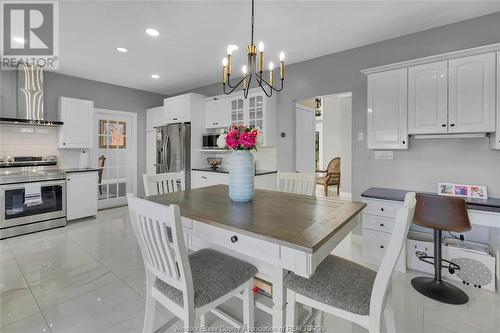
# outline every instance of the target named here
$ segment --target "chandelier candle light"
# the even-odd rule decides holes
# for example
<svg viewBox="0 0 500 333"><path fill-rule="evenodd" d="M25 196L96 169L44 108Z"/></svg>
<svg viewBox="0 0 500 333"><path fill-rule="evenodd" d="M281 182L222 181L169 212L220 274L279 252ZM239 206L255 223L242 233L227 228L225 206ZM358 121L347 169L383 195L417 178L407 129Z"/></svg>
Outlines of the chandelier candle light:
<svg viewBox="0 0 500 333"><path fill-rule="evenodd" d="M228 95L241 85L246 99L252 83L254 77L258 87L260 87L268 97L272 96L273 91L278 92L282 91L285 75L284 62L285 56L284 52L280 52L279 56L280 64L279 68L281 85L279 89L273 86L273 75L274 65L271 61L268 66L269 71L267 82L264 78L264 46L263 42L259 42L258 47L254 44L254 0L252 0L251 33L251 43L246 47L247 57L247 65L242 66L242 73L243 77L236 85L232 86L230 82L230 78L232 70L232 53L238 49L238 46L234 45L229 45L227 48L227 57L223 58L222 64L223 66L223 76L222 81L224 94Z"/></svg>

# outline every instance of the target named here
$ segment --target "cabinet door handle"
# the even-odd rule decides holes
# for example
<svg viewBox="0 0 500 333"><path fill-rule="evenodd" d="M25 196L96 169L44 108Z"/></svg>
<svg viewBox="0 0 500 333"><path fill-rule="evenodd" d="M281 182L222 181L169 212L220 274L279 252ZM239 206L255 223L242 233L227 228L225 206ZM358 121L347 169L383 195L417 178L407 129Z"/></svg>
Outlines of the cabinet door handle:
<svg viewBox="0 0 500 333"><path fill-rule="evenodd" d="M178 118L173 118L173 120L178 120Z"/></svg>
<svg viewBox="0 0 500 333"><path fill-rule="evenodd" d="M70 181L72 179L67 178L69 179L66 179L66 181Z"/></svg>
<svg viewBox="0 0 500 333"><path fill-rule="evenodd" d="M238 237L235 235L230 238L230 239L232 243L236 243L238 241Z"/></svg>
<svg viewBox="0 0 500 333"><path fill-rule="evenodd" d="M402 144L405 144L407 142L404 140L403 139Z"/></svg>
<svg viewBox="0 0 500 333"><path fill-rule="evenodd" d="M203 179L207 179L207 177L205 176L200 177Z"/></svg>
<svg viewBox="0 0 500 333"><path fill-rule="evenodd" d="M381 225L379 226L384 227L384 224L382 223L379 224Z"/></svg>
<svg viewBox="0 0 500 333"><path fill-rule="evenodd" d="M440 126L445 127L446 127L446 124L443 124Z"/></svg>
<svg viewBox="0 0 500 333"><path fill-rule="evenodd" d="M382 245L378 246L382 249L385 247Z"/></svg>
<svg viewBox="0 0 500 333"><path fill-rule="evenodd" d="M456 125L454 124L450 124L451 127L454 127Z"/></svg>
<svg viewBox="0 0 500 333"><path fill-rule="evenodd" d="M66 143L64 142L61 144L66 145Z"/></svg>
<svg viewBox="0 0 500 333"><path fill-rule="evenodd" d="M383 206L382 208L379 209L383 212L384 210Z"/></svg>

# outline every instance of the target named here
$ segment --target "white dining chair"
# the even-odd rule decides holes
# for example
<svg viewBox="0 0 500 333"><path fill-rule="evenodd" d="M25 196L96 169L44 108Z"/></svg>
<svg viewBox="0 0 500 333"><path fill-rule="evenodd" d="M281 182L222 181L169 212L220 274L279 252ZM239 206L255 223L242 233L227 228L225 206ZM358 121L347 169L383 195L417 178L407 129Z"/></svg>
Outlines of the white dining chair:
<svg viewBox="0 0 500 333"><path fill-rule="evenodd" d="M315 273L308 279L290 273L284 281L287 288L286 323L288 330L297 326L296 313L297 303L309 306L321 311L320 316L325 312L348 320L368 329L369 333L377 333L381 331L382 318L385 304L385 317L388 333L396 332L391 296L391 277L409 230L413 218L416 202L415 193L406 193L404 205L398 212L392 235L384 257L377 272L348 260L332 255L328 256L316 269Z"/></svg>
<svg viewBox="0 0 500 333"><path fill-rule="evenodd" d="M316 188L316 174L287 172L278 172L277 181L277 191L305 195L315 196Z"/></svg>
<svg viewBox="0 0 500 333"><path fill-rule="evenodd" d="M162 326L164 330L175 323L178 317L184 322L184 327L191 332L195 326L195 318L200 318L200 326L205 326L205 314L231 298L243 294L243 325L247 327L254 327L254 298L252 289L254 276L258 271L253 265L211 249L203 249L188 255L185 247L181 221L180 208L176 205L166 206L135 197L135 194L128 193L127 197L131 223L141 251L145 266L146 276L146 306L143 333L152 333L157 301L177 317Z"/></svg>
<svg viewBox="0 0 500 333"><path fill-rule="evenodd" d="M152 174L144 174L143 179L145 191L145 195L148 196L169 193L174 192L181 191L185 190L185 183L184 176L183 172L168 172L170 173Z"/></svg>

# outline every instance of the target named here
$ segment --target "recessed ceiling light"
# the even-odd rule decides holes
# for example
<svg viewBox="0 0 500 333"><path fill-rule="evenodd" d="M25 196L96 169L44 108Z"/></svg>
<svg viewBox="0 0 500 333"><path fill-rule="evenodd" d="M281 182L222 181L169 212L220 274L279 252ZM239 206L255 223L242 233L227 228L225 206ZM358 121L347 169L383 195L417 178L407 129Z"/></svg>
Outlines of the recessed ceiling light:
<svg viewBox="0 0 500 333"><path fill-rule="evenodd" d="M116 48L117 51L123 53L129 52L128 51L128 49L121 47Z"/></svg>
<svg viewBox="0 0 500 333"><path fill-rule="evenodd" d="M150 76L154 79L158 79L161 77L157 74L153 74Z"/></svg>
<svg viewBox="0 0 500 333"><path fill-rule="evenodd" d="M20 43L24 44L25 43L25 39L21 37L14 37L12 38L16 43Z"/></svg>
<svg viewBox="0 0 500 333"><path fill-rule="evenodd" d="M147 28L149 29L146 29L146 33L151 36L155 36L153 37L159 36L159 31L155 29L151 28Z"/></svg>

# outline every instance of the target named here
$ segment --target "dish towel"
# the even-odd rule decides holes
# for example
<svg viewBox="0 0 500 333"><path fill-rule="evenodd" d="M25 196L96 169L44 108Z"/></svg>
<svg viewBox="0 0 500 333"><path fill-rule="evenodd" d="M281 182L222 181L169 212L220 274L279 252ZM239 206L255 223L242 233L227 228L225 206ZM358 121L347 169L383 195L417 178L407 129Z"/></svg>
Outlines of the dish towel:
<svg viewBox="0 0 500 333"><path fill-rule="evenodd" d="M41 193L41 184L39 183L29 183L24 186L25 190L24 201L25 205L29 207L43 204Z"/></svg>

